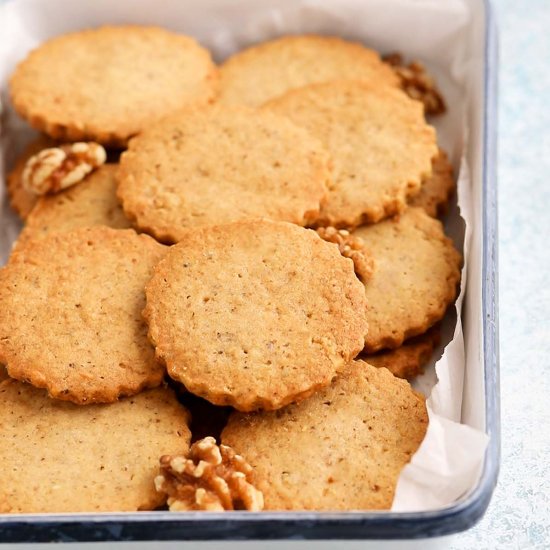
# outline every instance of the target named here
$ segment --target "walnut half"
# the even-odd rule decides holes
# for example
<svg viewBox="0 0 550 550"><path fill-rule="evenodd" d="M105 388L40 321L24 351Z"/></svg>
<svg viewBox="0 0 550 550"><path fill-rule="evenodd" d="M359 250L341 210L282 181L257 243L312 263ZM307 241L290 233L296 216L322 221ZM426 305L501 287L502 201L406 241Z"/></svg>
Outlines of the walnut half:
<svg viewBox="0 0 550 550"><path fill-rule="evenodd" d="M106 161L106 150L100 145L93 142L77 142L44 149L27 160L22 175L22 184L27 190L39 195L58 192L83 180L87 175Z"/></svg>
<svg viewBox="0 0 550 550"><path fill-rule="evenodd" d="M420 101L424 104L425 113L431 115L436 115L444 113L447 109L444 100L433 79L429 74L423 64L418 61L414 61L406 65L403 60L402 56L398 53L394 53L384 57L384 61L392 67L400 79L402 89L413 99Z"/></svg>
<svg viewBox="0 0 550 550"><path fill-rule="evenodd" d="M363 240L350 234L350 232L344 229L339 230L331 226L316 229L318 234L323 240L333 243L337 245L341 254L345 257L349 258L353 261L355 273L362 282L366 283L372 275L374 268L374 262L372 258L365 253L364 244Z"/></svg>
<svg viewBox="0 0 550 550"><path fill-rule="evenodd" d="M213 437L205 437L192 445L187 455L165 455L160 458L160 474L155 479L155 489L168 495L168 504L171 511L196 511L200 510L211 511L238 510L259 511L263 509L263 494L252 485L251 480L252 468L244 459L228 446L218 445Z"/></svg>

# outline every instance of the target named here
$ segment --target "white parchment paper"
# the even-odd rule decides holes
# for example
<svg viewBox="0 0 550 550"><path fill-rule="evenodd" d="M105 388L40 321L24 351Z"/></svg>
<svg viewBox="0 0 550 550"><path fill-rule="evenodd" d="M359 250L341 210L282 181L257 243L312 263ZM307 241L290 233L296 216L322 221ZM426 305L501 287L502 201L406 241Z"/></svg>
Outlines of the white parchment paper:
<svg viewBox="0 0 550 550"><path fill-rule="evenodd" d="M7 80L15 65L29 50L48 38L64 32L111 23L155 24L192 35L213 51L215 58L220 60L248 45L284 34L310 32L336 35L360 41L385 53L396 51L425 62L440 84L450 108L447 114L432 121L437 128L439 142L448 151L458 173L458 203L452 207L445 227L465 257L460 296L456 304L456 311L449 314L444 323L444 345L435 355L442 357L414 385L428 396L429 426L426 438L399 480L393 511L420 511L450 505L473 488L480 471L487 441L485 433L461 422L464 397L465 362L466 354L461 312L470 264L479 263L479 258L470 256L472 236L479 232L474 214L478 183L472 178L471 167L479 140L469 140L479 128L472 90L479 85L480 50L472 45L472 2L467 0L291 0L199 0L183 2L175 0L93 0L78 2L71 0L12 0L0 7L0 86L3 111L0 133L2 179L24 143L28 142L32 133L11 109L7 93ZM13 241L20 230L20 223L8 207L3 186L0 192L0 265L6 261ZM483 391L471 391L469 397L469 423L483 426ZM482 328L469 327L469 346L478 346ZM480 361L469 361L467 368L472 380L482 367Z"/></svg>

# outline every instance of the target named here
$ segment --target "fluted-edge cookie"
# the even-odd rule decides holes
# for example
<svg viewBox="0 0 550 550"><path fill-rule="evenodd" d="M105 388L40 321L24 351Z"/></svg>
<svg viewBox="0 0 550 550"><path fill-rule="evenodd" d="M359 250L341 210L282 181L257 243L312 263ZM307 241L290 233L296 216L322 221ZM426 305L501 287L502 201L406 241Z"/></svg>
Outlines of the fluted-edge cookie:
<svg viewBox="0 0 550 550"><path fill-rule="evenodd" d="M387 86L349 81L335 81L329 83L313 85L294 90L267 103L264 108L287 117L296 124L303 127L320 140L332 157L332 176L327 199L323 205L317 225L331 225L337 227L354 227L366 222L373 223L404 210L409 197L419 192L422 179L431 176L432 159L437 153L435 130L425 122L422 103L411 99L401 90Z"/></svg>
<svg viewBox="0 0 550 550"><path fill-rule="evenodd" d="M116 186L115 174L118 166L112 164L106 164L85 178L82 182L59 193L40 197L27 219L24 227L17 241L17 247L30 240L40 238L55 232L66 232L79 228L101 225L117 229L126 229L131 227L131 223L125 216L116 195Z"/></svg>
<svg viewBox="0 0 550 550"><path fill-rule="evenodd" d="M121 158L118 176L119 186L118 192L125 212L139 228L154 235L159 240L170 243L179 241L189 228L237 221L260 217L306 225L318 217L321 201L326 197L329 174L329 157L318 141L283 117L242 107L217 106L175 114L154 125L135 138Z"/></svg>
<svg viewBox="0 0 550 550"><path fill-rule="evenodd" d="M0 362L6 365L10 376L48 390L52 397L84 404L116 401L120 396L136 394L144 388L160 385L165 369L156 361L154 351L147 338L147 328L141 314L145 301L144 285L152 274L153 267L166 252L166 248L147 235L138 235L132 230L119 230L99 226L55 234L27 242L13 253L7 265L0 272Z"/></svg>
<svg viewBox="0 0 550 550"><path fill-rule="evenodd" d="M11 98L16 111L35 128L58 140L74 141L87 140L96 141L109 146L124 146L130 137L145 129L155 120L190 103L207 103L213 99L217 83L217 70L208 51L202 47L192 38L153 26L123 25L102 27L69 33L50 39L31 52L16 68L9 82Z"/></svg>
<svg viewBox="0 0 550 550"><path fill-rule="evenodd" d="M4 465L0 473L0 513L113 512L151 510L163 504L166 499L155 490L154 483L159 457L166 453L186 453L189 447L190 433L188 428L189 416L185 408L178 403L172 391L166 388L153 389L112 404L81 407L73 404L50 399L45 392L30 385L11 380L0 383L0 413L2 425L0 432L0 459Z"/></svg>
<svg viewBox="0 0 550 550"><path fill-rule="evenodd" d="M393 349L398 347L407 339L423 333L443 317L448 307L455 299L460 278L461 257L450 239L446 237L441 222L428 216L421 208L408 208L402 215L374 225L360 227L351 234L363 240L365 249L372 256L374 263L373 273L365 285L368 306L367 315L369 329L365 342L365 351L370 354L383 349Z"/></svg>
<svg viewBox="0 0 550 550"><path fill-rule="evenodd" d="M452 166L445 151L440 148L437 156L433 159L432 166L432 175L428 178L424 179L420 188L420 192L409 200L409 205L423 208L431 217L440 217L446 213L449 201L455 189L455 185Z"/></svg>
<svg viewBox="0 0 550 550"><path fill-rule="evenodd" d="M392 68L381 60L377 52L356 42L347 41L337 37L310 35L286 36L250 47L232 56L220 66L220 80L219 101L228 104L258 106L293 89L311 84L344 79L360 80L397 87L401 82Z"/></svg>
<svg viewBox="0 0 550 550"><path fill-rule="evenodd" d="M405 341L401 346L393 350L385 350L372 355L366 355L362 357L367 363L379 368L386 368L395 376L409 380L423 373L424 367L431 357L435 348L440 343L440 327L436 325L425 333Z"/></svg>
<svg viewBox="0 0 550 550"><path fill-rule="evenodd" d="M379 369L361 361L351 362L332 384L301 403L290 405L278 411L247 414L234 413L222 433L222 443L230 446L247 460L253 469L252 483L263 492L266 510L383 510L391 507L399 474L417 450L425 435L428 423L427 411L423 397L413 391L408 383L395 377L385 369Z"/></svg>
<svg viewBox="0 0 550 550"><path fill-rule="evenodd" d="M194 230L173 247L155 269L154 276L146 287L147 303L144 313L149 325L149 334L159 358L166 363L169 376L184 384L188 390L218 405L230 405L239 410L274 409L304 398L330 383L332 379L362 348L366 329L366 305L364 288L355 275L352 260L342 257L337 247L320 239L315 232L287 223L257 220Z"/></svg>

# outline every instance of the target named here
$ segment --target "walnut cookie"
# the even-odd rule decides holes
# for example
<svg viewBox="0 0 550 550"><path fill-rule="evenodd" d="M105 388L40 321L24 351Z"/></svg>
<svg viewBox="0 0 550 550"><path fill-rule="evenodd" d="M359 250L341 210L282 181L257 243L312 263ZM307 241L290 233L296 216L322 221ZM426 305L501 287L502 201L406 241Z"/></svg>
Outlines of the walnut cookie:
<svg viewBox="0 0 550 550"><path fill-rule="evenodd" d="M118 194L125 212L140 229L152 234L162 242L173 243L182 239L189 228L261 217L306 225L315 220L327 191L326 184L329 178L329 157L318 141L283 117L242 107L215 106L196 110L184 110L152 126L130 142L129 148L121 157L118 176L119 185Z"/></svg>
<svg viewBox="0 0 550 550"><path fill-rule="evenodd" d="M220 82L219 99L222 103L257 107L291 90L311 84L348 79L385 84L395 87L399 86L400 81L396 73L386 64L382 62L378 53L356 42L347 41L337 37L310 35L286 36L250 47L237 53L224 62L220 68Z"/></svg>
<svg viewBox="0 0 550 550"><path fill-rule="evenodd" d="M69 33L50 39L31 52L16 68L10 79L9 85L12 102L17 112L35 128L58 140L70 141L91 140L110 146L125 146L129 138L146 128L155 120L189 103L207 103L213 99L217 83L217 70L208 51L202 47L192 38L152 26L108 26Z"/></svg>
<svg viewBox="0 0 550 550"><path fill-rule="evenodd" d="M328 197L321 209L320 218L316 223L320 226L330 225L340 228L350 228L367 222L374 223L406 209L407 199L420 191L422 179L431 176L433 158L437 153L435 129L425 122L422 104L409 98L401 90L387 86L349 81L336 81L331 83L311 85L290 92L265 104L264 109L287 117L296 124L303 127L320 140L332 157L332 174Z"/></svg>
<svg viewBox="0 0 550 550"><path fill-rule="evenodd" d="M191 434L188 428L189 416L185 409L176 399L172 391L166 388L153 389L109 405L91 405L83 407L70 403L50 399L44 391L13 380L0 382L0 414L2 425L0 432L0 460L4 466L0 472L0 513L108 512L152 510L164 503L167 499L155 490L154 483L159 455L167 452L184 453L188 448Z"/></svg>
<svg viewBox="0 0 550 550"><path fill-rule="evenodd" d="M131 395L162 382L165 370L156 360L154 352L147 338L147 328L141 316L145 301L144 285L152 274L153 267L166 252L167 248L145 235L138 235L132 230L119 230L98 226L93 228L77 229L67 233L55 233L37 240L29 241L12 253L8 263L0 272L0 362L5 364L10 376L48 390L50 396L80 404L115 401L122 395Z"/></svg>
<svg viewBox="0 0 550 550"><path fill-rule="evenodd" d="M423 208L431 217L441 217L447 212L450 198L455 190L455 184L453 174L453 169L446 153L440 147L438 155L432 160L432 175L423 180L419 193L409 199L409 205Z"/></svg>
<svg viewBox="0 0 550 550"><path fill-rule="evenodd" d="M190 228L262 217L305 225L311 223L319 213L320 204L327 194L326 183L329 177L329 157L319 142L283 117L246 108L217 106L191 111L182 111L157 123L134 139L120 161L118 193L126 213L140 229L153 235L162 242L173 243L184 237Z"/></svg>
<svg viewBox="0 0 550 550"><path fill-rule="evenodd" d="M432 356L434 349L440 344L440 329L437 324L425 333L407 340L398 348L391 350L384 350L372 355L361 355L361 358L368 363L379 368L386 368L395 376L409 380L423 373L424 367L428 362Z"/></svg>
<svg viewBox="0 0 550 550"><path fill-rule="evenodd" d="M230 405L239 410L277 409L293 401L303 399L330 383L334 376L362 349L367 328L365 321L367 305L363 286L354 273L352 261L341 256L336 245L322 241L315 232L288 223L257 220L199 229L189 232L178 245L171 247L165 258L156 266L154 276L146 286L147 304L143 314L149 325L149 335L159 358L166 363L169 376L182 383L190 391L218 405Z"/></svg>
<svg viewBox="0 0 550 550"><path fill-rule="evenodd" d="M263 494L266 510L381 510L390 508L399 474L418 448L426 433L428 418L424 398L412 390L407 382L395 377L385 369L378 369L359 360L349 364L330 386L321 390L307 400L276 411L247 414L234 413L222 434L222 443L228 445L244 457L253 468L251 480Z"/></svg>
<svg viewBox="0 0 550 550"><path fill-rule="evenodd" d="M398 347L407 339L425 332L443 317L447 308L455 299L460 278L461 257L449 238L445 236L441 222L430 217L421 208L409 208L401 215L374 225L360 227L351 234L363 240L366 252L373 256L374 266L372 275L365 285L368 306L367 315L369 329L365 341L365 352L373 353L383 349L393 349Z"/></svg>
<svg viewBox="0 0 550 550"><path fill-rule="evenodd" d="M116 185L115 174L118 166L111 164L106 164L88 176L77 185L56 194L40 197L27 219L24 227L16 243L17 248L30 240L40 238L55 232L68 232L74 229L102 225L117 229L126 229L131 227L130 221L125 217L121 206L116 195Z"/></svg>

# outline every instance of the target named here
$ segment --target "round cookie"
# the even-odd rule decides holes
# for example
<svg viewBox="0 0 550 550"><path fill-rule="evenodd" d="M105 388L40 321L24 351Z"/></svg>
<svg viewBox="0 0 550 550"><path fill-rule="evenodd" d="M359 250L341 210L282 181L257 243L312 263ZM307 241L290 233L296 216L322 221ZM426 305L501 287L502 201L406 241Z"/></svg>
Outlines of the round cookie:
<svg viewBox="0 0 550 550"><path fill-rule="evenodd" d="M41 150L55 146L57 142L46 136L39 136L28 145L23 152L17 159L13 169L8 173L6 182L8 194L11 206L23 220L25 220L37 202L39 197L35 194L25 188L22 183L22 175L26 164L29 159Z"/></svg>
<svg viewBox="0 0 550 550"><path fill-rule="evenodd" d="M287 36L253 46L237 53L222 64L219 72L220 78L219 101L228 104L258 106L293 89L311 84L346 79L387 84L396 87L400 85L400 81L393 69L381 60L377 52L367 48L359 43L342 40L341 38L312 35Z"/></svg>
<svg viewBox="0 0 550 550"><path fill-rule="evenodd" d="M49 40L30 53L16 68L9 82L11 98L17 112L35 128L58 140L77 141L93 140L109 146L124 146L129 138L146 128L155 120L187 104L198 102L206 103L214 98L217 81L217 70L211 59L210 53L191 38L156 27L127 25L123 26L107 26L65 34Z"/></svg>
<svg viewBox="0 0 550 550"><path fill-rule="evenodd" d="M147 338L147 328L141 316L145 300L144 286L152 274L153 267L164 255L166 248L147 235L138 235L132 230L118 230L97 226L60 234L56 233L40 239L27 242L13 253L7 265L0 272L0 360L6 366L10 376L48 390L52 397L82 404L114 401L122 395L136 394L144 388L160 385L165 370L155 359L154 351Z"/></svg>
<svg viewBox="0 0 550 550"><path fill-rule="evenodd" d="M438 217L443 215L447 210L450 197L454 191L455 185L453 175L453 168L449 161L447 154L440 148L439 152L432 162L432 175L424 180L421 185L420 192L409 200L409 205L422 208L432 217Z"/></svg>
<svg viewBox="0 0 550 550"><path fill-rule="evenodd" d="M5 381L0 386L0 413L2 428L0 432L0 459L4 466L0 473L0 513L113 512L151 510L163 504L165 499L155 489L153 481L158 471L159 456L168 453L186 453L189 447L190 433L188 427L189 415L183 406L178 403L172 391L166 388L157 388L109 405L92 405L85 407L49 399L44 391L16 381Z"/></svg>
<svg viewBox="0 0 550 550"><path fill-rule="evenodd" d="M374 260L373 274L365 286L368 305L367 316L369 329L365 342L365 352L370 353L387 348L393 349L399 347L404 340L423 333L443 317L447 308L455 300L460 274L461 256L455 249L451 240L445 236L441 222L428 216L421 208L409 208L400 216L374 225L360 227L352 234L363 240L365 248Z"/></svg>
<svg viewBox="0 0 550 550"><path fill-rule="evenodd" d="M118 193L126 213L143 230L149 232L162 242L177 242L185 235L187 228L224 223L262 217L305 225L317 218L321 202L327 194L326 183L329 178L329 158L319 142L284 118L271 113L244 108L216 106L192 111L184 111L166 118L133 139L120 161Z"/></svg>
<svg viewBox="0 0 550 550"><path fill-rule="evenodd" d="M392 503L398 476L420 445L426 432L428 420L424 399L412 389L406 381L398 379L385 369L379 369L361 361L351 362L333 384L300 403L291 405L279 411L248 414L233 413L222 435L222 443L230 446L253 467L253 485L263 492L266 510L350 510L389 509Z"/></svg>
<svg viewBox="0 0 550 550"><path fill-rule="evenodd" d="M218 405L230 405L239 410L276 409L307 396L330 383L339 370L362 349L366 330L366 305L364 288L355 275L352 261L341 256L337 247L320 239L315 232L287 223L258 220L200 229L191 232L177 245L173 246L155 269L155 274L146 287L147 303L144 313L149 325L149 335L161 360L165 362L170 376L185 385L188 390Z"/></svg>
<svg viewBox="0 0 550 550"><path fill-rule="evenodd" d="M425 333L406 341L399 347L393 350L387 351L383 351L373 355L367 355L363 357L366 362L378 368L386 368L395 376L405 379L411 379L423 373L424 366L430 359L436 346L438 346L440 341L440 331L437 325Z"/></svg>
<svg viewBox="0 0 550 550"><path fill-rule="evenodd" d="M116 195L116 182L115 177L117 166L113 164L106 164L94 171L80 183L59 193L41 197L27 218L26 223L17 241L17 247L31 239L41 238L54 232L67 232L78 228L102 225L117 229L124 229L132 227L129 221L125 216Z"/></svg>
<svg viewBox="0 0 550 550"><path fill-rule="evenodd" d="M332 156L332 179L327 200L322 207L318 226L331 225L337 227L353 227L365 222L375 222L401 211L406 207L407 198L419 191L422 179L431 175L431 160L437 153L435 130L425 122L422 104L409 98L400 90L387 86L348 81L313 85L292 91L266 104L265 109L288 117L320 140Z"/></svg>

